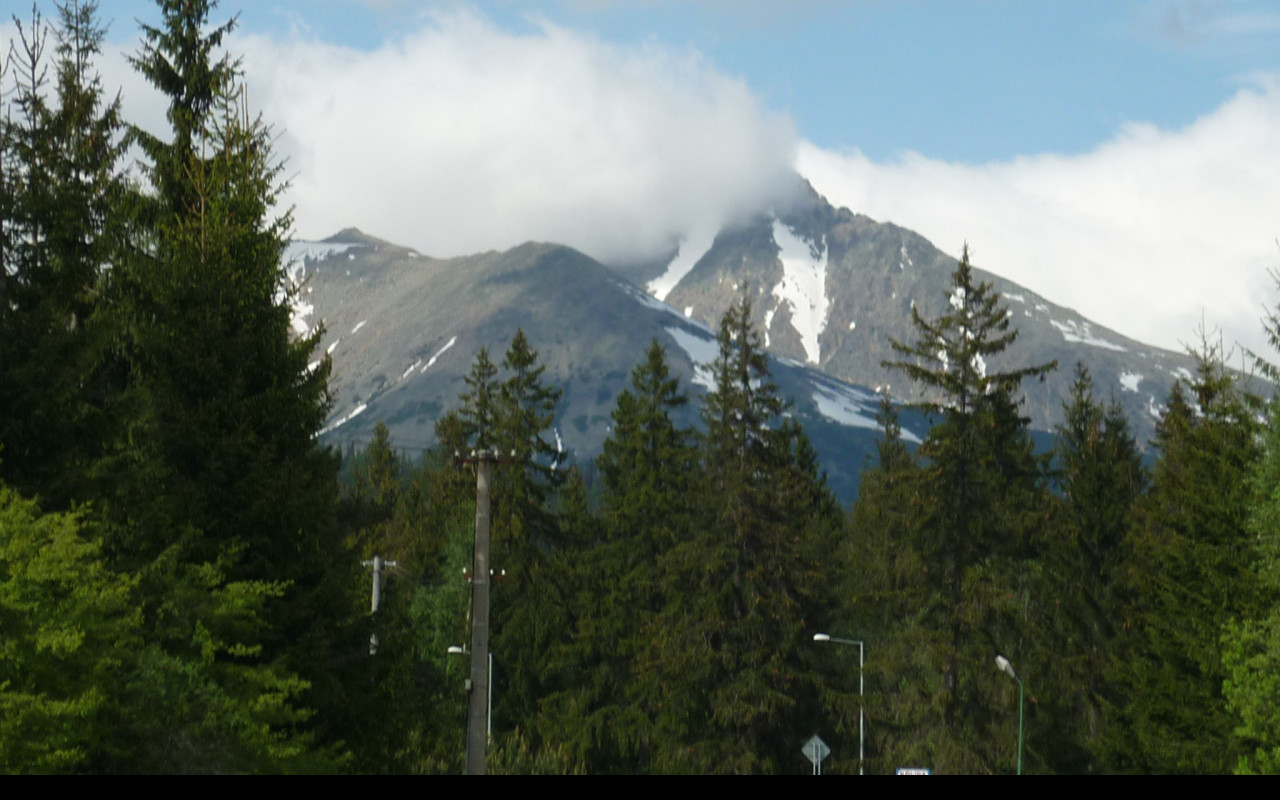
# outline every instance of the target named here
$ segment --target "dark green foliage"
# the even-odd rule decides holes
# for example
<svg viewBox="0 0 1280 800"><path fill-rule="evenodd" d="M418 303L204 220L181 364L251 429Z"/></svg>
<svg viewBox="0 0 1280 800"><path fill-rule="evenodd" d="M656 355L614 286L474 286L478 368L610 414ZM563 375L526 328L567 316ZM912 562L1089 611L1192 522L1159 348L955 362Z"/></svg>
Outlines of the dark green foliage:
<svg viewBox="0 0 1280 800"><path fill-rule="evenodd" d="M575 471L565 489L560 515L562 548L556 563L569 579L573 612L557 665L562 686L544 702L539 728L544 739L565 743L597 772L630 773L647 771L654 738L652 723L640 698L645 678L638 663L647 647L650 626L664 598L658 582L658 556L686 534L690 525L690 497L697 455L690 432L675 428L670 415L688 402L676 377L671 376L662 347L655 340L643 360L632 372L630 385L617 398L611 434L598 461L603 482L603 518L597 521L587 509L579 474Z"/></svg>
<svg viewBox="0 0 1280 800"><path fill-rule="evenodd" d="M997 295L987 283L975 283L966 249L953 276L948 310L931 322L912 309L918 339L912 345L892 344L907 359L886 364L905 373L936 399L924 406L939 418L918 451L924 461L915 493L921 503L905 545L914 548L923 572L923 586L910 589L923 594L925 606L919 610L918 642L902 652L908 663L884 665L891 675L917 671L921 681L907 690L916 699L898 711L897 725L913 730L914 740L886 754L900 763L926 763L939 772L994 772L1013 768L1015 753L1003 743L1016 741L1017 689L994 669L993 658L1001 652L1028 678L1030 595L1029 560L1035 551L1033 539L1047 518L1043 460L1035 456L1026 421L1019 413L1019 392L1022 381L1043 376L1054 363L993 373L986 362L1007 350L1018 338Z"/></svg>
<svg viewBox="0 0 1280 800"><path fill-rule="evenodd" d="M866 648L868 734L871 741L866 770L869 774L884 774L901 764L918 764L916 715L937 681L937 674L922 661L928 651L919 645L929 638L936 602L928 591L927 570L917 546L922 515L922 474L915 458L901 438L897 411L885 394L878 417L883 433L876 462L865 467L861 474L858 498L849 517L837 561L842 567L840 634L863 640Z"/></svg>
<svg viewBox="0 0 1280 800"><path fill-rule="evenodd" d="M1252 502L1247 523L1252 549L1251 571L1260 584L1261 599L1257 611L1247 611L1229 620L1221 638L1225 678L1222 692L1234 717L1233 737L1241 754L1234 770L1239 774L1275 774L1280 772L1280 646L1280 399L1273 395L1268 404L1260 458L1251 478ZM1264 320L1268 338L1273 348L1280 351L1280 318L1273 309ZM1255 362L1262 373L1273 381L1280 380L1280 368L1255 355Z"/></svg>
<svg viewBox="0 0 1280 800"><path fill-rule="evenodd" d="M103 373L108 392L77 397L100 415L88 440L93 449L74 500L93 503L113 568L136 573L146 643L120 674L111 741L91 762L105 771L251 771L332 767L326 756L314 757L299 700L309 684L296 673L301 667L316 675L326 660L343 594L330 583L338 544L333 519L336 461L314 441L327 412L327 364L307 369L315 338L295 342L290 335L286 277L280 261L290 220L270 216L280 184L268 128L246 116L233 62L211 60L229 26L210 27L208 2L161 2L162 25L144 28L144 46L134 63L170 101L171 141L130 129L143 151L150 191L113 199L113 213L127 215L127 248L113 249L114 261L95 289L105 300L91 319L96 332L87 374ZM82 243L86 236L68 222L62 234ZM93 248L84 247L81 258L97 261Z"/></svg>
<svg viewBox="0 0 1280 800"><path fill-rule="evenodd" d="M1126 571L1124 588L1131 598L1115 679L1124 692L1124 700L1109 734L1109 759L1115 769L1134 772L1217 773L1233 770L1242 752L1231 736L1233 722L1223 698L1224 671L1218 643L1224 626L1232 617L1249 617L1258 611L1259 587L1256 575L1249 571L1250 539L1246 529L1253 473L1259 455L1256 404L1223 366L1219 349L1204 351L1196 377L1188 383L1189 397L1178 384L1171 394L1154 442L1159 454L1149 489L1128 542L1133 558Z"/></svg>
<svg viewBox="0 0 1280 800"><path fill-rule="evenodd" d="M1047 600L1041 619L1055 656L1044 663L1057 685L1045 701L1054 708L1054 725L1046 731L1044 747L1051 765L1059 771L1094 772L1102 769L1104 729L1119 692L1106 678L1114 671L1114 643L1125 621L1125 598L1121 590L1128 553L1125 542L1137 502L1145 490L1147 477L1124 415L1115 404L1105 408L1094 399L1092 379L1083 365L1078 365L1070 399L1064 403L1065 420L1058 430L1057 479L1061 494L1058 517L1039 555L1044 564L1042 596Z"/></svg>
<svg viewBox="0 0 1280 800"><path fill-rule="evenodd" d="M725 314L718 337L719 354L712 368L717 387L705 397L701 474L695 487L696 507L692 529L658 557L658 581L664 604L649 626L640 667L647 677L641 687L656 730L651 766L660 771L743 773L800 770L799 746L822 724L823 682L814 665L811 637L833 602L818 561L839 521L826 515L827 504L813 506L818 476L798 458L805 452L801 431L780 422L785 406L771 382L758 334L750 325L750 306L746 299Z"/></svg>
<svg viewBox="0 0 1280 800"><path fill-rule="evenodd" d="M1261 583L1264 600L1256 612L1242 614L1228 621L1221 638L1224 674L1223 695L1234 716L1233 736L1241 755L1234 768L1237 774L1275 774L1280 771L1280 649L1280 487L1280 407L1274 397L1268 407L1268 420L1262 455L1252 477L1254 500L1247 524L1254 548L1253 570Z"/></svg>
<svg viewBox="0 0 1280 800"><path fill-rule="evenodd" d="M96 454L109 378L95 362L104 340L96 315L105 267L119 258L122 188L117 166L122 150L118 102L107 102L91 63L100 51L103 33L96 20L94 2L59 4L57 25L51 28L36 12L29 26L19 23L21 36L14 51L15 93L0 125L0 410L1 473L17 491L41 496L49 507L66 508L84 491L85 462ZM51 38L54 48L52 92L47 84Z"/></svg>
<svg viewBox="0 0 1280 800"><path fill-rule="evenodd" d="M498 433L496 426L498 396L498 387L496 383L497 369L490 360L487 348L482 347L477 354L470 374L464 379L469 389L461 398L463 405L457 414L460 443L477 449L489 447L496 443ZM447 442L446 438L437 429L437 438L442 442Z"/></svg>

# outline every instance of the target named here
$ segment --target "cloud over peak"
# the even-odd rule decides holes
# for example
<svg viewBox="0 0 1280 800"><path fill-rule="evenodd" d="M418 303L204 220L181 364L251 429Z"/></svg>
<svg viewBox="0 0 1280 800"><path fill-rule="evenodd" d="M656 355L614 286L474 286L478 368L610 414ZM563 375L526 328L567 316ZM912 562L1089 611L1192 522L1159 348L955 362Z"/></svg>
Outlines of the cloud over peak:
<svg viewBox="0 0 1280 800"><path fill-rule="evenodd" d="M1201 322L1261 353L1269 351L1258 321L1263 302L1273 303L1275 290L1266 271L1280 262L1275 240L1280 228L1280 84L1273 80L1240 89L1222 106L1180 130L1162 130L1147 124L1129 124L1094 151L1078 156L1040 155L987 164L961 165L908 153L892 163L874 163L856 151L837 153L803 144L799 158L800 172L834 202L915 229L952 253L966 240L974 247L975 262L1126 334L1173 349L1194 339Z"/></svg>
<svg viewBox="0 0 1280 800"><path fill-rule="evenodd" d="M531 239L563 242L604 260L630 260L665 253L692 228L714 228L736 216L768 207L790 187L797 138L789 118L767 110L743 83L718 72L695 53L649 44L628 48L543 22L528 33L510 33L469 12L427 16L420 28L369 52L297 38L284 43L247 35L231 45L243 49L253 95L281 132L279 147L295 177L289 194L303 235L318 235L353 224L438 257L509 247Z"/></svg>

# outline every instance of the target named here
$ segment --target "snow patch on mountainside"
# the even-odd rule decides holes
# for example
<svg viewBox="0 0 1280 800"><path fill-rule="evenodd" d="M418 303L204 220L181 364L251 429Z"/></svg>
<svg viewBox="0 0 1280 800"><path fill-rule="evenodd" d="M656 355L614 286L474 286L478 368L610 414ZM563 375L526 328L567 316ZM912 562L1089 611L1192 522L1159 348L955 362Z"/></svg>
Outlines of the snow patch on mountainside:
<svg viewBox="0 0 1280 800"><path fill-rule="evenodd" d="M1123 391L1137 393L1141 382L1144 376L1138 373L1123 371L1118 378Z"/></svg>
<svg viewBox="0 0 1280 800"><path fill-rule="evenodd" d="M457 340L457 336L455 335L433 355L421 369L422 373L425 373L427 369L434 365L439 357L453 346Z"/></svg>
<svg viewBox="0 0 1280 800"><path fill-rule="evenodd" d="M333 431L339 427L365 411L368 404L360 404L350 412L329 425L321 429L320 435Z"/></svg>
<svg viewBox="0 0 1280 800"><path fill-rule="evenodd" d="M710 328L698 320L691 318L693 311L693 306L685 308L683 314L678 310L651 296L629 284L619 283L620 287L630 296L649 308L667 313L679 319L686 325L691 324L710 332Z"/></svg>
<svg viewBox="0 0 1280 800"><path fill-rule="evenodd" d="M704 338L685 330L675 327L664 328L689 358L695 367L695 373L692 382L709 390L714 390L715 382L711 370L707 367L718 357L718 344L715 339Z"/></svg>
<svg viewBox="0 0 1280 800"><path fill-rule="evenodd" d="M677 253L669 264L663 275L651 281L646 287L649 293L659 300L664 300L669 294L709 250L714 242L716 231L693 231L681 240Z"/></svg>
<svg viewBox="0 0 1280 800"><path fill-rule="evenodd" d="M820 252L816 245L800 238L776 218L773 223L773 237L780 250L778 257L783 267L783 278L773 289L773 295L790 305L792 325L799 335L808 361L815 364L820 363L819 337L825 328L830 305L825 293L825 280L828 261L828 249L824 236Z"/></svg>
<svg viewBox="0 0 1280 800"><path fill-rule="evenodd" d="M311 329L309 318L314 312L314 305L303 301L300 293L296 291L303 281L307 264L325 259L344 252L349 248L357 245L346 243L339 244L307 241L291 241L287 246L282 258L282 263L289 276L294 295L291 300L291 328L299 337L307 335ZM281 304L288 299L289 289L281 288L276 297L276 301Z"/></svg>
<svg viewBox="0 0 1280 800"><path fill-rule="evenodd" d="M1061 332L1066 342L1079 343L1102 348L1119 352L1127 352L1127 348L1107 340L1096 337L1092 334L1090 324L1086 322L1078 322L1070 320L1064 324L1055 320L1050 320L1050 324Z"/></svg>
<svg viewBox="0 0 1280 800"><path fill-rule="evenodd" d="M815 383L812 396L817 412L824 418L845 426L872 429L879 429L880 425L875 418L879 407L879 398L864 391L832 383ZM901 439L917 444L921 443L921 439L909 430L901 429Z"/></svg>
<svg viewBox="0 0 1280 800"><path fill-rule="evenodd" d="M310 330L310 325L308 319L314 311L314 305L303 301L295 297L291 310L291 325L295 333L299 336L306 336Z"/></svg>
<svg viewBox="0 0 1280 800"><path fill-rule="evenodd" d="M296 285L304 274L306 264L310 262L322 261L336 255L346 253L350 248L362 246L354 243L332 243L294 240L290 242L286 248L283 258L283 262Z"/></svg>

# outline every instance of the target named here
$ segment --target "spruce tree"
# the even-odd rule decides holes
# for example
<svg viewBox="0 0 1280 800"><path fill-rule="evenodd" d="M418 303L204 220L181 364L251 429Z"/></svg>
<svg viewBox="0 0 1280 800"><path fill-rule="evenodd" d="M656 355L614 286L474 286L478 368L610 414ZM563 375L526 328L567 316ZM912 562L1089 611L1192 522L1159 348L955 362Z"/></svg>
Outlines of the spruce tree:
<svg viewBox="0 0 1280 800"><path fill-rule="evenodd" d="M690 495L697 456L691 432L677 427L671 417L689 402L668 366L663 348L655 339L646 352L645 359L632 370L630 383L617 397L610 434L597 461L603 481L603 512L599 521L583 509L575 470L559 513L562 544L557 553L558 571L569 576L572 589L570 623L558 648L559 689L543 703L540 728L543 739L566 743L594 772L633 773L648 771L654 728L642 700L649 676L640 668L651 623L662 607L663 594L658 582L659 555L686 535L690 528Z"/></svg>
<svg viewBox="0 0 1280 800"><path fill-rule="evenodd" d="M656 724L652 766L655 770L750 773L798 770L803 760L795 755L820 722L823 682L815 667L811 638L834 602L817 559L836 523L811 503L817 478L796 457L805 450L795 429L781 422L785 405L772 381L758 332L750 324L750 302L745 298L724 315L717 339L720 350L712 368L717 385L703 400L702 474L693 495L700 506L689 534L659 556L659 583L665 595L662 608L649 625L642 668L649 676L646 705Z"/></svg>
<svg viewBox="0 0 1280 800"><path fill-rule="evenodd" d="M1270 402L1262 455L1252 477L1254 498L1247 523L1254 551L1251 567L1262 585L1263 599L1257 611L1242 613L1227 622L1221 638L1224 674L1223 695L1233 715L1233 737L1240 755L1234 767L1236 774L1275 774L1280 772L1280 660L1280 401L1273 397Z"/></svg>
<svg viewBox="0 0 1280 800"><path fill-rule="evenodd" d="M1064 422L1057 428L1057 480L1061 493L1057 518L1039 556L1043 564L1044 625L1051 629L1054 658L1046 665L1058 677L1047 702L1058 708L1053 733L1057 743L1045 742L1056 770L1089 773L1103 769L1104 729L1118 693L1105 677L1115 670L1115 640L1124 622L1125 600L1120 587L1129 561L1125 540L1147 480L1138 449L1122 410L1114 403L1105 408L1095 399L1091 375L1078 363L1070 397L1064 404Z"/></svg>
<svg viewBox="0 0 1280 800"><path fill-rule="evenodd" d="M88 537L82 514L41 514L33 501L23 499L0 483L0 624L5 634L0 659L0 770L9 773L73 772L87 769L113 733L107 712L122 667L133 657L140 643L140 621L132 598L135 580L109 571L100 556L98 545Z"/></svg>
<svg viewBox="0 0 1280 800"><path fill-rule="evenodd" d="M300 699L311 681L309 698L318 705L333 694L325 684L350 590L334 518L336 459L315 441L328 409L328 362L307 369L317 339L291 337L288 276L281 262L290 220L272 212L280 187L280 167L271 154L271 131L245 108L235 61L214 57L231 25L211 26L209 1L163 0L159 26L143 26L143 45L133 65L169 99L169 139L132 127L130 134L142 150L148 189L131 205L131 249L112 269L106 286L110 349L104 357L122 387L110 408L106 455L93 465L94 496L108 532L107 551L118 569L139 572L148 647L127 676L119 708L119 748L103 756L98 770L198 771L316 769L333 765L313 752ZM160 744L173 739L189 743L184 749Z"/></svg>
<svg viewBox="0 0 1280 800"><path fill-rule="evenodd" d="M533 722L538 700L550 690L545 683L551 645L560 637L565 611L563 587L549 585L561 579L550 566L557 543L557 526L549 505L562 478L558 465L562 454L547 439L561 391L543 382L544 368L522 329L515 332L499 371L482 348L466 381L469 390L461 396L463 407L454 415L447 415L436 431L442 443L452 442L459 452L486 446L500 456L491 482L491 563L496 575L491 602L492 650L494 658L494 730L506 730ZM450 484L459 494L466 491L460 482Z"/></svg>
<svg viewBox="0 0 1280 800"><path fill-rule="evenodd" d="M85 499L85 464L97 454L103 434L103 411L112 390L110 375L98 361L103 344L102 328L95 316L106 267L119 259L123 190L118 166L123 147L118 101L108 101L93 66L104 36L93 2L58 3L58 23L49 26L35 11L30 26L22 25L12 64L17 72L12 106L6 104L0 128L0 216L0 448L0 472L18 491L40 496L47 507L64 509ZM52 65L53 87L45 84Z"/></svg>
<svg viewBox="0 0 1280 800"><path fill-rule="evenodd" d="M1252 497L1246 529L1252 537L1251 571L1259 581L1262 596L1257 611L1241 613L1228 621L1221 638L1225 676L1223 692L1235 724L1233 735L1241 755L1234 768L1237 774L1276 774L1280 769L1280 706L1280 396L1273 394L1267 403L1261 453L1251 479ZM1280 351L1280 317L1274 309L1267 314L1264 324L1272 348ZM1280 382L1280 367L1253 353L1258 370L1273 382Z"/></svg>
<svg viewBox="0 0 1280 800"><path fill-rule="evenodd" d="M918 719L929 688L937 679L923 657L929 650L920 646L933 626L932 589L921 556L922 497L926 491L921 470L903 439L898 414L887 393L882 398L877 418L882 430L875 462L861 471L858 496L846 524L846 534L837 554L841 570L840 593L843 603L839 613L837 635L861 639L867 649L865 695L868 773L883 773L897 764L920 763L921 742L928 736L929 725Z"/></svg>
<svg viewBox="0 0 1280 800"><path fill-rule="evenodd" d="M923 630L917 656L928 661L927 687L916 720L937 732L912 753L914 761L929 763L939 772L988 772L1013 768L1014 752L997 744L1015 740L1009 724L1016 718L1016 694L992 665L997 653L1025 666L1029 656L1026 564L1033 551L1033 533L1044 524L1048 504L1043 485L1044 463L1034 455L1026 418L1019 411L1021 383L1028 378L1040 378L1057 365L1052 363L997 372L989 368L988 359L999 358L1018 338L1009 315L989 283L975 281L966 246L952 278L947 311L928 321L913 306L912 321L918 336L913 344L891 343L903 359L885 364L915 380L928 400L920 405L937 419L918 451L925 465L917 547L929 582L927 615L931 630Z"/></svg>
<svg viewBox="0 0 1280 800"><path fill-rule="evenodd" d="M464 379L469 390L459 398L463 404L461 409L457 412L458 426L457 434L468 448L483 449L496 445L498 433L497 427L498 401L497 368L491 361L486 347L481 347L476 356L470 373ZM443 441L442 430L437 425L437 438Z"/></svg>
<svg viewBox="0 0 1280 800"><path fill-rule="evenodd" d="M1261 597L1257 574L1250 571L1251 539L1246 528L1251 501L1251 478L1260 453L1256 403L1223 364L1220 347L1209 347L1199 354L1197 372L1185 390L1176 384L1157 429L1155 462L1150 490L1143 499L1127 545L1133 553L1123 589L1130 595L1116 679L1125 696L1110 734L1109 760L1116 770L1147 773L1220 773L1234 769L1241 754L1223 696L1224 673L1219 638L1228 619L1255 615Z"/></svg>
<svg viewBox="0 0 1280 800"><path fill-rule="evenodd" d="M271 131L245 109L235 62L212 58L232 24L209 26L210 2L163 1L161 27L144 26L144 45L133 64L169 98L170 141L134 128L153 191L141 200L142 231L134 253L113 271L111 288L117 349L128 372L123 411L128 415L112 457L100 469L114 518L129 521L116 548L123 561L143 564L173 544L182 531L183 558L208 561L235 551L233 574L240 579L313 581L326 556L323 536L331 533L336 460L314 440L328 412L328 361L307 369L317 338L294 339L291 334L288 277L281 260L290 224L289 216L273 216L281 169L271 156Z"/></svg>

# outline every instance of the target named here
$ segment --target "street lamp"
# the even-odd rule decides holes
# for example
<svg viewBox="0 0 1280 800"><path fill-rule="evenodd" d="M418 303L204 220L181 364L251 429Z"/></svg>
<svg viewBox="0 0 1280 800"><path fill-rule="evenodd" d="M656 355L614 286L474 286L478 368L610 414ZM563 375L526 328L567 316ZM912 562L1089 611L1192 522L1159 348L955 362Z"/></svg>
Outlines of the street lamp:
<svg viewBox="0 0 1280 800"><path fill-rule="evenodd" d="M860 699L859 718L859 775L864 775L865 747L864 707L864 665L865 645L863 640L855 640L832 637L824 633L815 633L812 639L816 642L830 642L849 645L856 645L859 650L859 695Z"/></svg>
<svg viewBox="0 0 1280 800"><path fill-rule="evenodd" d="M999 670L1007 674L1017 682L1019 687L1019 721L1017 763L1017 774L1021 776L1022 762L1023 736L1023 698L1024 690L1022 682L1015 672L1009 660L1002 655L997 655L995 661Z"/></svg>
<svg viewBox="0 0 1280 800"><path fill-rule="evenodd" d="M486 725L487 740L491 745L492 735L492 701L493 685L492 681L493 665L492 651L488 652L487 695L487 702ZM447 648L447 653L452 654L467 654L467 649L461 646L454 645ZM469 677L467 680L467 690L471 690L471 681Z"/></svg>

